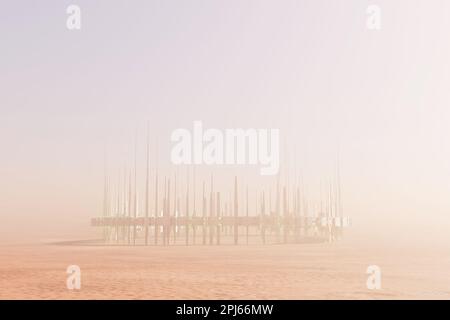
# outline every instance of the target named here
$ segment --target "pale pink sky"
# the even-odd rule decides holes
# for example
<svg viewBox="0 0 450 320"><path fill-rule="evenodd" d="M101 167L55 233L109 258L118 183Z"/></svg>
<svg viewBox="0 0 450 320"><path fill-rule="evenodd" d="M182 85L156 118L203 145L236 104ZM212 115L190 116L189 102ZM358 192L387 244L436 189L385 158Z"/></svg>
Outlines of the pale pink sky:
<svg viewBox="0 0 450 320"><path fill-rule="evenodd" d="M82 30L67 31L65 9L72 1L18 1L0 3L0 239L10 239L13 233L39 226L32 234L40 238L90 234L89 218L98 214L101 207L104 153L106 148L111 168L131 165L135 130L142 144L148 121L158 142L160 167L169 164L170 131L179 127L191 128L193 120L202 120L206 126L220 128L247 127L280 128L292 159L310 180L329 177L338 146L340 151L346 213L362 224L377 221L428 225L447 233L450 210L450 89L450 18L450 3L445 0L363 1L357 0L335 1L314 0L308 1L75 1L82 9ZM366 29L366 7L376 3L382 8L382 28L377 33Z"/></svg>

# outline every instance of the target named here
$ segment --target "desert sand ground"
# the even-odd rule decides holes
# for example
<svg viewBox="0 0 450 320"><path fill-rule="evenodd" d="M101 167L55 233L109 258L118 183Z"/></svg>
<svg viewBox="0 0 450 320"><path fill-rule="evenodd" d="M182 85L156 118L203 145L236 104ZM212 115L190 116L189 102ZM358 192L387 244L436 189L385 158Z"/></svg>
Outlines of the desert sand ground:
<svg viewBox="0 0 450 320"><path fill-rule="evenodd" d="M268 246L256 245L193 246L145 247L116 247L60 244L18 245L0 246L0 299L7 299L450 299L450 251L442 249L417 248L363 245L360 241L344 241L337 243L272 245ZM366 286L367 275L366 270L369 265L379 265L382 273L382 289L369 291ZM66 267L74 264L81 268L81 290L68 290L66 286Z"/></svg>

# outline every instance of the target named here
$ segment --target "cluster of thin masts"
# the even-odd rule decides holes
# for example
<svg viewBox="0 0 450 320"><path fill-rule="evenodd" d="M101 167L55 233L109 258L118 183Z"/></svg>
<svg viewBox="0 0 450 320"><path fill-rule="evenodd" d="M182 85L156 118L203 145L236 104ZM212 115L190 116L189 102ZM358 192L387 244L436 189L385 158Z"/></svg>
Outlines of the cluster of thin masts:
<svg viewBox="0 0 450 320"><path fill-rule="evenodd" d="M225 194L215 189L214 178L211 174L209 183L202 181L201 185L200 204L196 201L198 196L197 191L195 166L193 170L193 182L189 181L190 174L188 170L184 190L181 186L176 173L172 179L166 176L160 179L157 169L152 183L150 176L150 148L147 142L145 181L145 190L142 197L143 203L140 208L138 189L137 155L135 151L134 169L120 173L116 189L112 187L111 178L105 173L103 213L102 219L96 219L93 224L104 227L105 241L135 245L139 240L148 246L151 237L156 245L160 240L164 244L177 241L177 235L184 234L187 242L196 243L199 234L202 243L220 242L220 237L231 235L236 245L244 227L247 244L249 240L249 228L258 229L264 244L268 236L273 235L277 240L286 242L290 239L296 239L324 234L327 239L335 238L343 232L334 230L338 226L341 231L344 221L341 194L339 164L336 169L335 185L330 182L328 186L320 188L320 203L312 206L305 196L303 186L299 183L293 186L288 184L280 185L280 179L278 175L274 196L271 189L254 190L254 198L250 199L248 185L241 189L236 176L230 178L233 184L233 192ZM239 193L244 191L244 200L241 207ZM150 185L155 185L151 194Z"/></svg>

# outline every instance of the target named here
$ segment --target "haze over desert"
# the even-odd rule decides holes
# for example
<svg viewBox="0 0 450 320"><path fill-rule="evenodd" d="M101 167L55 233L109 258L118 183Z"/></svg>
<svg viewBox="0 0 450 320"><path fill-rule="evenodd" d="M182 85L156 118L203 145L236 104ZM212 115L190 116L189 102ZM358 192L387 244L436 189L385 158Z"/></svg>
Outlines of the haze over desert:
<svg viewBox="0 0 450 320"><path fill-rule="evenodd" d="M356 235L349 235L345 240L335 243L272 245L265 246L259 245L184 246L180 245L143 247L107 246L59 242L47 244L0 246L0 299L7 299L450 299L450 261L447 248L438 245L434 247L411 247L404 243L390 246L368 242ZM382 282L380 290L369 290L365 284L368 278L367 267L375 264L381 268ZM68 276L65 268L75 264L81 268L81 290L68 290L66 283Z"/></svg>

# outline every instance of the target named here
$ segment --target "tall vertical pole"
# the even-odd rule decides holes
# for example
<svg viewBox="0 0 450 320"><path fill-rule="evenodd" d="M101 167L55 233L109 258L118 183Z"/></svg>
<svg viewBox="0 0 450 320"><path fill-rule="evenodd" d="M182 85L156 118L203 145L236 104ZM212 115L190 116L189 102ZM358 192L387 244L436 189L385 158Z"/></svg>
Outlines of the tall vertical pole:
<svg viewBox="0 0 450 320"><path fill-rule="evenodd" d="M196 242L196 234L197 226L195 225L196 215L196 177L195 166L193 169L193 224L192 222L193 230L193 242L194 246Z"/></svg>
<svg viewBox="0 0 450 320"><path fill-rule="evenodd" d="M103 199L103 214L102 212L103 221L105 221L107 216L107 212L108 194L108 188L106 162L106 155L105 153L104 166L104 180ZM103 226L103 240L105 243L108 237L108 228L107 226Z"/></svg>
<svg viewBox="0 0 450 320"><path fill-rule="evenodd" d="M159 232L158 219L159 214L158 209L158 172L156 172L155 187L155 202L154 221L154 244L157 245L158 243L158 236Z"/></svg>
<svg viewBox="0 0 450 320"><path fill-rule="evenodd" d="M146 247L148 245L149 233L149 168L149 127L147 127L147 146L146 177L146 181L145 202L145 243Z"/></svg>
<svg viewBox="0 0 450 320"><path fill-rule="evenodd" d="M246 187L246 220L246 243L248 246L249 242L249 199L248 184Z"/></svg>
<svg viewBox="0 0 450 320"><path fill-rule="evenodd" d="M340 167L340 159L339 150L338 148L337 163L337 186L338 192L337 196L338 208L338 214L340 221L340 235L342 238L343 234L344 226L343 209L342 207L341 188Z"/></svg>
<svg viewBox="0 0 450 320"><path fill-rule="evenodd" d="M119 243L120 239L119 238L119 226L118 222L120 215L120 169L119 171L118 183L117 188L117 208L115 216L116 218L115 227L115 231L114 231L116 239L116 243Z"/></svg>
<svg viewBox="0 0 450 320"><path fill-rule="evenodd" d="M329 210L328 226L328 230L329 242L332 242L332 234L333 208L333 197L332 184L330 180L329 189Z"/></svg>
<svg viewBox="0 0 450 320"><path fill-rule="evenodd" d="M131 170L129 171L128 184L128 208L127 227L127 244L130 245L131 243L131 235L130 228L131 228L130 224L132 207L132 191L131 180L132 182L131 175Z"/></svg>
<svg viewBox="0 0 450 320"><path fill-rule="evenodd" d="M203 245L206 245L206 208L205 189L205 183L203 180L203 186L202 205L202 216L203 220L202 227Z"/></svg>
<svg viewBox="0 0 450 320"><path fill-rule="evenodd" d="M170 195L171 191L170 186L170 179L168 179L167 194L166 205L166 209L164 221L164 232L163 230L164 236L164 244L167 245L169 244L170 236L170 229L171 225L170 221L171 217L170 210L170 206L171 200Z"/></svg>
<svg viewBox="0 0 450 320"><path fill-rule="evenodd" d="M211 245L213 244L214 232L214 228L213 224L214 218L214 201L213 182L213 177L211 174L210 187L210 197L209 216L209 244Z"/></svg>
<svg viewBox="0 0 450 320"><path fill-rule="evenodd" d="M234 191L235 191L234 194L234 244L237 245L238 243L238 187L237 176L235 176Z"/></svg>
<svg viewBox="0 0 450 320"><path fill-rule="evenodd" d="M123 199L122 204L122 221L120 227L119 234L120 232L120 241L124 244L127 236L127 218L129 214L128 211L128 200L127 196L128 192L127 181L127 172L126 165L124 165L123 176L123 183L121 187L122 189L122 195Z"/></svg>
<svg viewBox="0 0 450 320"><path fill-rule="evenodd" d="M133 223L133 245L136 245L136 236L137 229L136 225L137 211L137 135L136 133L135 146L135 151L134 170L134 204Z"/></svg>
<svg viewBox="0 0 450 320"><path fill-rule="evenodd" d="M276 199L276 211L275 215L276 221L276 241L279 242L280 242L280 224L279 226L280 220L279 222L280 216L280 195L279 188L280 176L279 174L277 180Z"/></svg>
<svg viewBox="0 0 450 320"><path fill-rule="evenodd" d="M189 214L189 169L187 172L187 178L186 197L185 218L185 244L188 245L189 245L189 231L190 227Z"/></svg>
<svg viewBox="0 0 450 320"><path fill-rule="evenodd" d="M284 187L283 190L283 217L282 222L283 222L282 226L283 230L283 239L284 243L287 243L288 230L287 229L288 226L287 219L288 214L287 195L286 187Z"/></svg>
<svg viewBox="0 0 450 320"><path fill-rule="evenodd" d="M267 243L266 242L266 236L265 215L265 192L263 191L262 197L261 212L261 216L260 221L261 219L261 228L263 244Z"/></svg>
<svg viewBox="0 0 450 320"><path fill-rule="evenodd" d="M220 192L217 192L216 209L217 225L216 229L217 245L220 245L221 225L221 213L220 196Z"/></svg>
<svg viewBox="0 0 450 320"><path fill-rule="evenodd" d="M300 194L300 190L297 184L296 193L296 230L296 239L298 242L300 238L301 224L301 211Z"/></svg>
<svg viewBox="0 0 450 320"><path fill-rule="evenodd" d="M178 207L177 188L177 175L175 172L174 194L174 215L173 213L175 224L172 226L173 230L173 236L174 244L176 243L177 237L177 233L178 225L177 227L178 221Z"/></svg>

